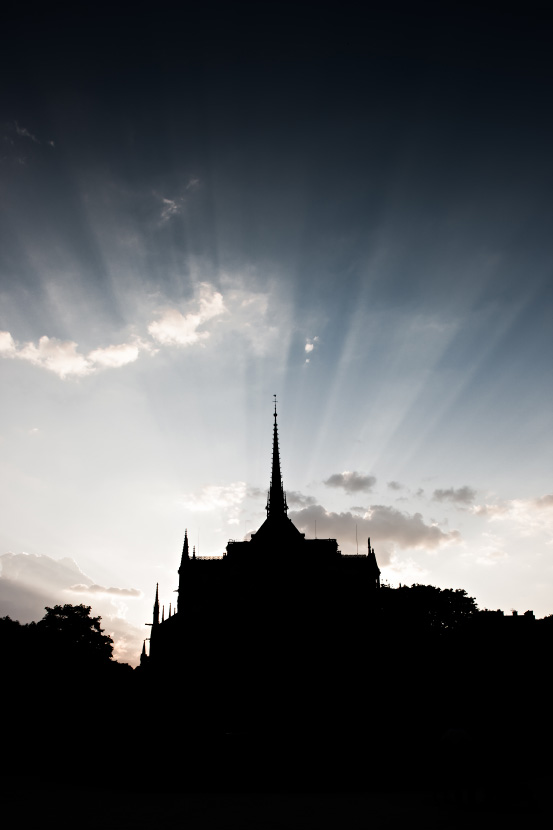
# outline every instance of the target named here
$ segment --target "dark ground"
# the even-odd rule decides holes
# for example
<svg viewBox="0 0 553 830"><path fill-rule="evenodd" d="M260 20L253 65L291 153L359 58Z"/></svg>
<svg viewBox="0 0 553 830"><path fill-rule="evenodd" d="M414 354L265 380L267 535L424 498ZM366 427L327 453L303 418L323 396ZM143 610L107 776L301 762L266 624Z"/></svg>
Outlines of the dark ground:
<svg viewBox="0 0 553 830"><path fill-rule="evenodd" d="M268 828L287 830L319 828L373 829L414 827L437 828L507 828L534 827L545 822L551 811L552 778L535 779L518 793L492 795L484 792L448 793L434 790L420 791L333 794L309 793L200 793L142 790L138 781L135 788L124 789L82 786L67 787L60 781L24 778L9 775L2 782L1 807L5 828L50 827L113 830L167 828L209 829Z"/></svg>

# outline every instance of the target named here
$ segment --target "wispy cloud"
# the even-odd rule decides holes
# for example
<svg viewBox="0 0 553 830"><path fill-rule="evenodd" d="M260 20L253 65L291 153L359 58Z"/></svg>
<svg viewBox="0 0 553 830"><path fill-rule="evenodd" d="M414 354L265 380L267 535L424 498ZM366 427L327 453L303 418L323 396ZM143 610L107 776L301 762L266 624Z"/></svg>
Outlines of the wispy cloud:
<svg viewBox="0 0 553 830"><path fill-rule="evenodd" d="M180 501L186 509L196 512L209 512L221 509L225 514L229 524L237 524L240 508L246 496L247 490L246 482L237 481L227 485L206 485L198 492L183 495Z"/></svg>
<svg viewBox="0 0 553 830"><path fill-rule="evenodd" d="M21 127L17 122L14 122L15 130L17 134L22 137L27 138L33 142L39 144L41 143L38 138L27 129L25 127Z"/></svg>
<svg viewBox="0 0 553 830"><path fill-rule="evenodd" d="M183 204L182 199L171 199L163 197L161 198L162 204L161 219L162 223L169 221L172 217L178 215L182 212Z"/></svg>
<svg viewBox="0 0 553 830"><path fill-rule="evenodd" d="M361 492L370 492L376 483L376 478L371 475L366 475L353 471L345 471L341 473L332 474L329 478L324 481L324 484L331 487L342 488L348 493Z"/></svg>
<svg viewBox="0 0 553 830"><path fill-rule="evenodd" d="M495 503L487 503L473 506L471 511L474 515L487 518L491 521L511 521L522 535L531 535L543 532L553 535L553 494L548 494L532 499L517 499L507 500Z"/></svg>
<svg viewBox="0 0 553 830"><path fill-rule="evenodd" d="M95 584L88 585L80 583L70 586L66 590L77 593L103 594L110 595L133 598L140 598L143 596L140 590L132 588L125 588L105 587Z"/></svg>

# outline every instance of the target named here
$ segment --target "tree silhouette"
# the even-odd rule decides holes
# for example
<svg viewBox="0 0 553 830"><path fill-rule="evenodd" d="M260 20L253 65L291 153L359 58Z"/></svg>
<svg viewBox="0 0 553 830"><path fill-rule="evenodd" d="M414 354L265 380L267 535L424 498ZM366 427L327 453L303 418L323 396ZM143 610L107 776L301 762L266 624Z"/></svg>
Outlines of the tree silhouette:
<svg viewBox="0 0 553 830"><path fill-rule="evenodd" d="M55 655L65 660L75 660L81 663L89 663L106 662L112 659L113 645L112 638L104 634L100 625L101 617L91 617L91 606L66 604L46 608L46 614L37 624L37 629L55 651Z"/></svg>

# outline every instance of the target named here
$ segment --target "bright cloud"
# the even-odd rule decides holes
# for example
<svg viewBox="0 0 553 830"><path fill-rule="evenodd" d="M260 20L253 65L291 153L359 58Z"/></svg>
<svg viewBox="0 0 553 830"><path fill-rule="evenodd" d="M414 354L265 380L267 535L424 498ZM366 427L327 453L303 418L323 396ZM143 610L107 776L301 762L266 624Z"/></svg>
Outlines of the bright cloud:
<svg viewBox="0 0 553 830"><path fill-rule="evenodd" d="M12 336L9 332L5 331L0 331L0 354L5 357L10 357L14 356L16 352L16 348L14 340Z"/></svg>
<svg viewBox="0 0 553 830"><path fill-rule="evenodd" d="M183 314L177 309L167 309L158 320L151 323L148 327L148 331L155 340L164 345L190 346L208 338L210 333L204 330L199 330L201 326L209 320L222 314L226 311L222 295L207 283L203 283L200 288L200 297L198 303L198 310Z"/></svg>
<svg viewBox="0 0 553 830"><path fill-rule="evenodd" d="M334 474L324 481L325 485L333 487L342 488L348 493L361 492L370 492L376 483L376 478L371 475L364 475L355 471L344 471L346 472Z"/></svg>
<svg viewBox="0 0 553 830"><path fill-rule="evenodd" d="M137 360L141 350L151 350L150 345L137 340L136 342L127 344L113 345L103 348L97 348L89 353L88 359L95 364L107 368L118 368L124 366Z"/></svg>
<svg viewBox="0 0 553 830"><path fill-rule="evenodd" d="M62 378L72 375L77 376L83 376L89 374L93 371L93 366L87 358L77 352L78 344L72 341L62 341L56 338L50 338L45 335L40 338L37 346L32 343L27 343L18 350L14 356L51 371Z"/></svg>
<svg viewBox="0 0 553 830"><path fill-rule="evenodd" d="M541 497L533 499L515 499L493 504L475 505L472 509L474 515L486 517L491 521L511 521L518 527L518 531L523 535L531 535L545 531L549 535L553 534L553 494L547 494Z"/></svg>
<svg viewBox="0 0 553 830"><path fill-rule="evenodd" d="M208 282L200 283L196 297L192 300L188 309L166 307L147 327L149 337L134 336L127 342L94 348L86 354L80 353L77 342L61 340L44 334L37 343L18 343L9 331L0 332L0 357L23 360L52 372L62 379L83 377L104 369L117 369L135 362L143 352L155 355L161 346L175 346L186 347L203 345L214 333L205 327L208 322L218 317L215 343L219 344L223 338L239 337L258 355L272 351L277 341L282 347L291 337L291 328L285 324L288 317L280 304L275 312L269 293L251 291L244 287L244 280L223 275L222 280L225 285L225 297Z"/></svg>
<svg viewBox="0 0 553 830"><path fill-rule="evenodd" d="M199 512L208 512L216 510L226 511L228 523L236 524L238 520L239 509L246 496L247 489L245 481L238 481L227 485L207 485L198 493L187 494L183 496L182 501L183 506L192 511Z"/></svg>
<svg viewBox="0 0 553 830"><path fill-rule="evenodd" d="M87 355L79 354L78 344L72 341L64 341L46 336L40 338L37 345L31 342L18 345L9 332L0 332L0 356L19 359L57 374L60 378L81 377L91 374L100 368L117 368L136 361L141 351L152 351L152 346L137 338L134 342L94 349Z"/></svg>
<svg viewBox="0 0 553 830"><path fill-rule="evenodd" d="M489 533L485 533L481 535L484 543L475 551L476 555L473 560L478 564L487 567L496 565L507 557L508 555L503 548L503 542L502 538L494 534Z"/></svg>
<svg viewBox="0 0 553 830"><path fill-rule="evenodd" d="M314 349L316 344L320 337L316 336L311 339L307 338L304 348L305 353L309 355ZM307 357L305 363L309 363L311 358Z"/></svg>

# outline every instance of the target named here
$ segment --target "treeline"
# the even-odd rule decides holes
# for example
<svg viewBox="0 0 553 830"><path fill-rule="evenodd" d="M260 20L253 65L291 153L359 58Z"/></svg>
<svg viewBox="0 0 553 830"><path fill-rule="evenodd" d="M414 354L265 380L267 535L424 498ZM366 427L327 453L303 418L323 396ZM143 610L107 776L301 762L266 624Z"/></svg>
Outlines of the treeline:
<svg viewBox="0 0 553 830"><path fill-rule="evenodd" d="M368 602L352 601L329 605L324 595L306 601L307 612L300 618L284 602L262 615L263 602L236 632L228 619L222 628L199 622L195 631L183 630L178 653L157 668L152 664L134 670L113 660L113 644L88 606L53 606L40 622L23 625L8 618L0 619L0 639L4 674L2 712L14 725L14 739L6 744L2 762L9 768L27 768L42 755L56 752L56 773L79 780L99 769L111 782L140 780L146 763L148 782L194 789L363 789L410 781L421 785L454 773L460 781L469 769L472 783L530 775L544 763L541 751L553 738L548 657L553 636L553 615L537 621L530 615L513 616L480 609L464 590L442 590L425 584L381 589Z"/></svg>

